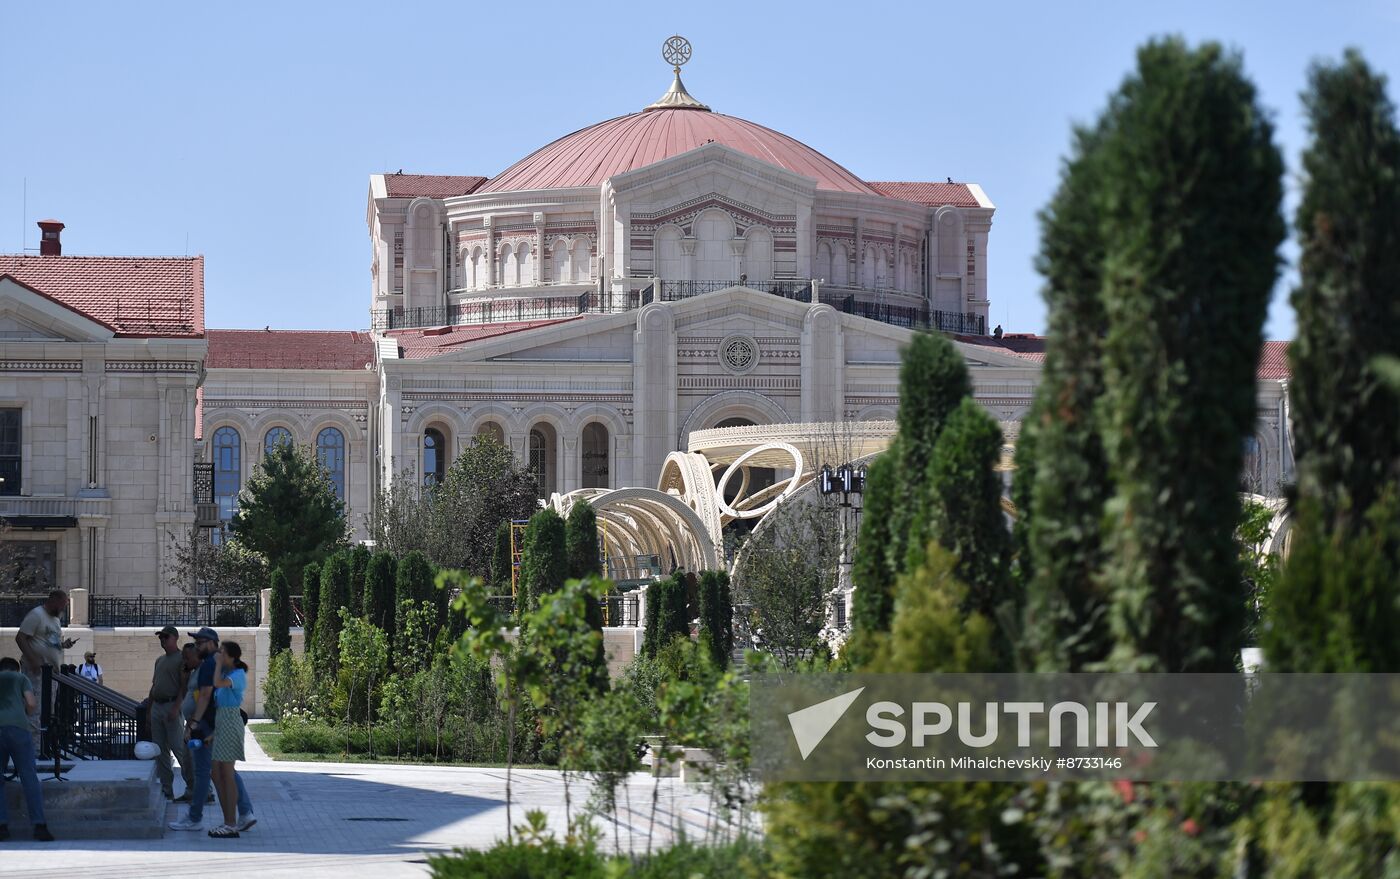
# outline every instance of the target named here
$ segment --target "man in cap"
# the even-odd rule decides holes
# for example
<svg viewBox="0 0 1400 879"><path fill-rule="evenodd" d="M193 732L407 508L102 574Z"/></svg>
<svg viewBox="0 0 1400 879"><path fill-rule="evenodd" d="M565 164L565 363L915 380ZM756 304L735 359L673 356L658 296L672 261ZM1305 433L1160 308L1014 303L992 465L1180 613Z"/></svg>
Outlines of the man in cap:
<svg viewBox="0 0 1400 879"><path fill-rule="evenodd" d="M203 810L211 792L212 750L216 709L213 699L213 686L217 653L219 649L219 634L209 626L190 633L202 660L196 672L197 678L195 708L186 723L194 779L193 792L186 817L170 823L169 828L175 830L197 830L203 827ZM251 828L257 822L242 777L235 772L238 792L238 823L235 829L241 832ZM199 747L194 745L195 739L200 741Z"/></svg>
<svg viewBox="0 0 1400 879"><path fill-rule="evenodd" d="M157 771L162 791L167 799L174 799L172 757L179 763L187 795L191 793L194 785L193 767L185 746L184 727L181 716L181 702L183 695L184 668L179 641L179 632L174 626L168 625L155 633L163 652L155 662L152 681L148 696L152 742L158 746Z"/></svg>

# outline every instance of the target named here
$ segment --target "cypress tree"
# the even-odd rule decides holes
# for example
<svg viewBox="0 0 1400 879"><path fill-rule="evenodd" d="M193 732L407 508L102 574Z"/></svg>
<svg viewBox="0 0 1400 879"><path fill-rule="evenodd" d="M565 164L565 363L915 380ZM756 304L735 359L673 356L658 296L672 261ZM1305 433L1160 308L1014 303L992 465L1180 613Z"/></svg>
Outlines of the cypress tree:
<svg viewBox="0 0 1400 879"><path fill-rule="evenodd" d="M318 671L332 676L339 667L339 636L344 623L339 612L350 605L351 575L351 561L349 551L342 551L334 554L327 559L322 569L322 579L320 593L320 607L317 615L314 654Z"/></svg>
<svg viewBox="0 0 1400 879"><path fill-rule="evenodd" d="M513 561L511 547L512 524L510 520L503 520L498 527L496 534L496 541L490 569L491 585L497 595L509 595L511 591Z"/></svg>
<svg viewBox="0 0 1400 879"><path fill-rule="evenodd" d="M372 556L371 550L363 544L357 544L351 549L350 556L351 580L349 607L353 615L360 617L365 616L365 581L369 562Z"/></svg>
<svg viewBox="0 0 1400 879"><path fill-rule="evenodd" d="M568 577L579 579L592 575L602 575L596 514L591 504L580 501L571 506L566 523L566 550L568 561Z"/></svg>
<svg viewBox="0 0 1400 879"><path fill-rule="evenodd" d="M304 653L307 657L312 655L316 622L320 604L321 563L313 562L303 567L303 591L302 595L303 613Z"/></svg>
<svg viewBox="0 0 1400 879"><path fill-rule="evenodd" d="M687 590L685 575L677 573L669 577L654 581L648 587L643 651L646 656L653 656L678 636L688 637L690 632L688 613Z"/></svg>
<svg viewBox="0 0 1400 879"><path fill-rule="evenodd" d="M1018 527L1027 604L1024 641L1027 666L1043 671L1077 671L1106 659L1112 648L1105 583L1104 510L1113 491L1096 409L1104 388L1102 351L1107 319L1102 302L1104 243L1100 222L1102 177L1094 163L1106 123L1098 129L1077 129L1072 154L1062 170L1059 189L1041 214L1042 240L1037 266L1046 280L1044 294L1048 310L1046 360L1036 398L1022 426L1013 496L1023 515Z"/></svg>
<svg viewBox="0 0 1400 879"><path fill-rule="evenodd" d="M728 665L733 649L732 605L730 601L728 573L722 570L701 572L699 584L700 641L707 646L717 666L722 669Z"/></svg>
<svg viewBox="0 0 1400 879"><path fill-rule="evenodd" d="M1358 53L1350 50L1339 64L1314 66L1304 101L1313 140L1302 156L1306 179L1296 223L1302 248L1299 285L1291 297L1298 317L1298 337L1290 349L1298 480L1291 553L1268 602L1269 622L1262 639L1269 670L1288 672L1400 672L1400 501L1400 394L1377 373L1378 360L1400 353L1400 135L1384 78L1372 72Z"/></svg>
<svg viewBox="0 0 1400 879"><path fill-rule="evenodd" d="M281 568L275 568L270 576L271 601L269 627L269 638L270 654L273 656L291 647L290 626L291 614L290 591L286 577Z"/></svg>
<svg viewBox="0 0 1400 879"><path fill-rule="evenodd" d="M1302 157L1305 183L1295 223L1301 248L1300 283L1291 296L1299 331L1290 348L1293 439L1298 471L1297 496L1311 500L1322 523L1357 531L1385 487L1400 481L1400 396L1383 379L1377 358L1400 355L1400 135L1384 77L1373 73L1359 53L1351 49L1339 64L1313 67L1304 99L1312 141Z"/></svg>
<svg viewBox="0 0 1400 879"><path fill-rule="evenodd" d="M1111 554L1106 573L1112 591L1113 663L1119 669L1222 673L1235 667L1243 622L1244 594L1233 531L1241 513L1237 485L1243 459L1242 440L1253 432L1256 418L1255 370L1285 227L1280 211L1283 166L1269 119L1235 55L1210 42L1194 50L1174 39L1149 43L1138 52L1138 70L1127 78L1111 105L1114 129L1094 159L1103 174L1105 262L1104 418L1100 427L1116 491L1109 505Z"/></svg>
<svg viewBox="0 0 1400 879"><path fill-rule="evenodd" d="M371 556L365 574L365 592L362 602L367 620L385 632L391 644L393 639L395 615L396 571L396 558L390 552L377 552Z"/></svg>
<svg viewBox="0 0 1400 879"><path fill-rule="evenodd" d="M854 588L852 603L853 652L857 652L856 643L864 634L887 631L893 608L893 573L886 556L891 539L891 522L899 481L897 464L899 440L897 435L888 450L868 465L864 494L864 506L853 556L852 581Z"/></svg>
<svg viewBox="0 0 1400 879"><path fill-rule="evenodd" d="M525 532L522 562L516 606L523 613L536 610L542 597L559 589L568 577L568 562L566 548L564 520L552 509L546 508L534 514Z"/></svg>
<svg viewBox="0 0 1400 879"><path fill-rule="evenodd" d="M435 577L430 560L420 551L415 550L406 554L398 563L396 571L395 608L396 619L395 628L396 633L402 630L402 620L398 619L406 601L415 608L424 602L440 603L438 593L435 587ZM440 613L438 623L441 624L442 618Z"/></svg>

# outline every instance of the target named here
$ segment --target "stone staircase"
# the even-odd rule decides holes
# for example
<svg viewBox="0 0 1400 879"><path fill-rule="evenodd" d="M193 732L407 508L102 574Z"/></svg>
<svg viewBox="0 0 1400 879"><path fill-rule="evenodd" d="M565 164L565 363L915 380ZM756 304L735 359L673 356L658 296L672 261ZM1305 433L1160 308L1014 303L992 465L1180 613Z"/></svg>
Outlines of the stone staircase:
<svg viewBox="0 0 1400 879"><path fill-rule="evenodd" d="M60 840L91 839L153 839L163 837L167 802L161 794L153 761L95 760L77 762L62 782L52 778L52 766L38 766L47 822L52 833ZM30 839L32 829L20 784L6 781L3 791L8 809L11 838L18 841Z"/></svg>

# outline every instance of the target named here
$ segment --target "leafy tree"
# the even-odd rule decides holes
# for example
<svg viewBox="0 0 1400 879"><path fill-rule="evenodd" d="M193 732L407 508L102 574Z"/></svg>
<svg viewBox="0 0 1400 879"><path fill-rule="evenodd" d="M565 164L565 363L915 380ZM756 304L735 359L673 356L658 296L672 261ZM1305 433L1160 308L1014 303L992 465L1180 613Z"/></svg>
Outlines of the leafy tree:
<svg viewBox="0 0 1400 879"><path fill-rule="evenodd" d="M1295 224L1301 248L1300 281L1292 296L1299 331L1290 348L1293 437L1298 470L1298 496L1312 500L1319 525L1344 524L1350 530L1360 528L1377 498L1400 478L1400 391L1384 381L1384 358L1400 355L1400 133L1384 76L1373 71L1356 50L1349 50L1340 63L1314 65L1303 99L1312 139L1302 158L1305 181Z"/></svg>
<svg viewBox="0 0 1400 879"><path fill-rule="evenodd" d="M351 549L350 559L351 573L351 587L349 608L355 616L364 616L365 612L364 602L367 570L372 553L369 547L363 544L357 543Z"/></svg>
<svg viewBox="0 0 1400 879"><path fill-rule="evenodd" d="M1113 646L1108 621L1109 602L1102 572L1106 559L1103 513L1113 491L1096 407L1104 391L1103 356L1106 316L1101 296L1105 239L1100 225L1103 177L1095 162L1108 125L1104 121L1096 128L1077 128L1070 158L1065 162L1056 194L1040 215L1041 247L1036 266L1044 277L1048 324L1045 365L1032 407L1021 427L1013 496L1022 516L1018 529L1026 590L1025 665L1043 671L1080 671L1107 658Z"/></svg>
<svg viewBox="0 0 1400 879"><path fill-rule="evenodd" d="M843 544L840 523L831 511L813 504L790 503L776 509L750 537L736 566L734 587L741 600L752 608L757 627L758 646L788 667L826 649L823 634L827 623L831 597L837 588Z"/></svg>
<svg viewBox="0 0 1400 879"><path fill-rule="evenodd" d="M259 461L240 494L238 508L231 522L231 531L242 545L264 557L271 566L281 567L292 582L299 580L305 565L321 559L346 539L346 526L343 503L336 496L328 474L310 449L286 443L279 444Z"/></svg>
<svg viewBox="0 0 1400 879"><path fill-rule="evenodd" d="M511 543L512 523L508 520L502 520L497 529L495 547L491 564L489 584L496 590L495 594L510 595L513 576L513 563Z"/></svg>
<svg viewBox="0 0 1400 879"><path fill-rule="evenodd" d="M602 568L599 550L598 533L596 514L591 504L581 501L571 505L566 523L566 550L568 561L568 577L573 578L581 578L592 575L602 575Z"/></svg>
<svg viewBox="0 0 1400 879"><path fill-rule="evenodd" d="M170 538L166 552L166 568L171 582L183 593L197 595L255 595L268 585L269 568L267 559L260 553L253 551L235 537L230 536L218 543L213 542L205 531L193 533L183 538L169 531ZM14 544L0 543L0 582L6 583L9 591L24 593L42 592L52 588L42 568L31 564L28 557L11 548Z"/></svg>
<svg viewBox="0 0 1400 879"><path fill-rule="evenodd" d="M321 589L321 563L312 561L303 568L303 588L302 592L304 645L304 654L310 658L313 651L315 628L319 609Z"/></svg>
<svg viewBox="0 0 1400 879"><path fill-rule="evenodd" d="M1244 603L1233 534L1239 515L1238 476L1242 466L1242 439L1252 433L1256 419L1255 372L1270 295L1279 270L1278 247L1286 231L1280 212L1283 167L1269 118L1235 55L1210 42L1194 49L1174 39L1151 42L1138 51L1138 69L1127 78L1109 107L1112 129L1094 158L1106 193L1102 217L1105 246L1103 300L1107 320L1101 431L1116 492L1108 505L1111 553L1105 575L1112 591L1113 664L1120 669L1189 672L1230 671L1236 666Z"/></svg>
<svg viewBox="0 0 1400 879"><path fill-rule="evenodd" d="M378 549L391 551L401 558L414 549L423 552L438 568L462 570L481 578L490 576L497 529L502 521L528 518L536 507L536 486L532 472L518 466L512 450L484 436L462 451L452 462L441 485L425 486L413 473L403 473L377 497L367 523Z"/></svg>
<svg viewBox="0 0 1400 879"><path fill-rule="evenodd" d="M1259 643L1268 613L1268 602L1279 572L1279 557L1268 551L1268 542L1271 535L1270 527L1275 514L1274 510L1259 502L1251 500L1243 503L1240 522L1236 532L1241 573L1244 581L1246 602L1244 644L1255 645Z"/></svg>
<svg viewBox="0 0 1400 879"><path fill-rule="evenodd" d="M273 570L270 579L271 587L271 599L269 629L269 638L270 654L275 655L280 652L291 648L290 626L291 614L290 591L286 577L280 568Z"/></svg>
<svg viewBox="0 0 1400 879"><path fill-rule="evenodd" d="M553 509L544 508L533 515L525 532L518 594L515 600L518 610L523 616L537 608L543 597L561 588L568 577L568 562L564 521Z"/></svg>
<svg viewBox="0 0 1400 879"><path fill-rule="evenodd" d="M341 610L350 604L352 571L350 553L344 550L334 554L327 559L322 569L319 609L317 613L314 656L318 673L333 680L339 667L339 652L340 634L343 623Z"/></svg>
<svg viewBox="0 0 1400 879"><path fill-rule="evenodd" d="M700 640L710 651L716 667L722 670L727 667L732 653L734 640L733 627L733 612L728 573L722 570L714 571L705 571L700 574L699 595Z"/></svg>
<svg viewBox="0 0 1400 879"><path fill-rule="evenodd" d="M371 557L365 573L365 589L363 603L366 619L372 624L384 630L392 642L394 629L395 613L397 560L391 552L376 552Z"/></svg>

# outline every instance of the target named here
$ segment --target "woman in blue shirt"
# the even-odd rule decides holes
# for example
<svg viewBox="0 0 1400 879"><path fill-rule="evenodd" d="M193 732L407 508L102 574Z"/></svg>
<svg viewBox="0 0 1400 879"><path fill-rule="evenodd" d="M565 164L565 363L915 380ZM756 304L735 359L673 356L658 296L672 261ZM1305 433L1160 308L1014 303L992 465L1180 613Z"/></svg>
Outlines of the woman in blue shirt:
<svg viewBox="0 0 1400 879"><path fill-rule="evenodd" d="M244 759L244 728L240 709L247 684L247 667L241 659L241 648L236 642L225 641L216 657L213 685L214 702L217 710L212 748L212 779L219 796L220 805L224 816L224 824L211 830L208 835L218 838L239 837L237 813L238 792L235 771L235 762Z"/></svg>

